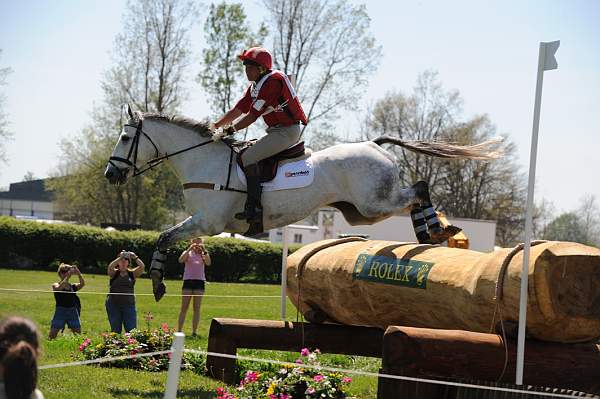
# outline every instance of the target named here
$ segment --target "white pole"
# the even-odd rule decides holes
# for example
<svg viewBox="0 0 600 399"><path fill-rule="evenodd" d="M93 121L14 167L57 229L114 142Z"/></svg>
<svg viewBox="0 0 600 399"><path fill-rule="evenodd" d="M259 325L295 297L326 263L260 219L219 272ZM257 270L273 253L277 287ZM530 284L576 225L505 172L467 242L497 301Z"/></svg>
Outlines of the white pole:
<svg viewBox="0 0 600 399"><path fill-rule="evenodd" d="M552 45L550 51L556 51L559 42L543 43L540 42L535 99L530 158L530 163L528 185L528 192L526 206L526 212L523 263L521 277L519 315L517 351L516 378L516 385L523 385L524 352L526 320L527 310L528 280L531 236L532 234L532 222L534 189L536 166L538 135L544 70L551 69L555 69L556 65L552 66L547 59L547 45ZM554 53L550 54L555 65L554 57Z"/></svg>
<svg viewBox="0 0 600 399"><path fill-rule="evenodd" d="M282 251L281 290L281 318L284 322L286 318L286 308L287 300L286 296L287 274L287 267L288 245L288 226L284 226L283 229L282 238L283 242L282 247Z"/></svg>
<svg viewBox="0 0 600 399"><path fill-rule="evenodd" d="M164 399L176 399L177 391L184 345L185 334L180 332L175 332L171 350L172 350L171 359L170 358Z"/></svg>

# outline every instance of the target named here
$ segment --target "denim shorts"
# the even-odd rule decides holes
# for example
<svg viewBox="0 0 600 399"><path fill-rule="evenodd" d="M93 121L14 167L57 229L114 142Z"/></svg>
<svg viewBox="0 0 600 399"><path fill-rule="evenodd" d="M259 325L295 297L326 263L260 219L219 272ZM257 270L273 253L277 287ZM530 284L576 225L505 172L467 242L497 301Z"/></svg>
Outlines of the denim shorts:
<svg viewBox="0 0 600 399"><path fill-rule="evenodd" d="M63 307L57 306L51 323L51 328L60 330L64 328L65 324L71 329L80 329L81 327L78 311L76 307Z"/></svg>

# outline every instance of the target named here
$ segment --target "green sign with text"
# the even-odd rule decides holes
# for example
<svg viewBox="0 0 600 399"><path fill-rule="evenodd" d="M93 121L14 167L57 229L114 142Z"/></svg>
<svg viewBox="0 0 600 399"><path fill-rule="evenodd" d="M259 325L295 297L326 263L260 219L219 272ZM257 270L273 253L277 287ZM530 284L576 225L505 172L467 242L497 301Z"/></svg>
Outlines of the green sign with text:
<svg viewBox="0 0 600 399"><path fill-rule="evenodd" d="M425 262L407 259L399 259L382 256L377 256L366 254L360 254L356 261L353 274L353 279L365 280L379 283L406 286L408 287L426 289L427 278L430 271L434 264L429 262Z"/></svg>

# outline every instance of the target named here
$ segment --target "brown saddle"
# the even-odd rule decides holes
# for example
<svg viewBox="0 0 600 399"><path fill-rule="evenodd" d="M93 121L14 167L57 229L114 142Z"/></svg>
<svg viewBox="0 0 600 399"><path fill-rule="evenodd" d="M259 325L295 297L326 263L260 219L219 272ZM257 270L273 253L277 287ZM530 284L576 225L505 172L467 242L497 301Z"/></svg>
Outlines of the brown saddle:
<svg viewBox="0 0 600 399"><path fill-rule="evenodd" d="M279 162L283 160L297 158L305 155L305 149L304 142L298 142L297 144L270 157L264 159L258 162L261 183L267 182L272 180L275 178ZM237 152L238 150L236 161L246 175L246 170L241 157L244 151L251 147L257 140L252 140L243 143L237 147Z"/></svg>

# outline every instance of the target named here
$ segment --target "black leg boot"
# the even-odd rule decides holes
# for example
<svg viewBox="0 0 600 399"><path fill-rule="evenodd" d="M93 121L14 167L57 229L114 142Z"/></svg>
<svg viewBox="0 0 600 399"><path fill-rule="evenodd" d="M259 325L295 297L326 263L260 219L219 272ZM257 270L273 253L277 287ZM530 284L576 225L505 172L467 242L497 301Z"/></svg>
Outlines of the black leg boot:
<svg viewBox="0 0 600 399"><path fill-rule="evenodd" d="M246 167L247 191L247 200L245 206L244 212L238 213L235 216L236 219L242 220L246 220L250 223L262 222L262 207L260 202L262 191L262 187L259 180L259 171L258 164L253 164Z"/></svg>

